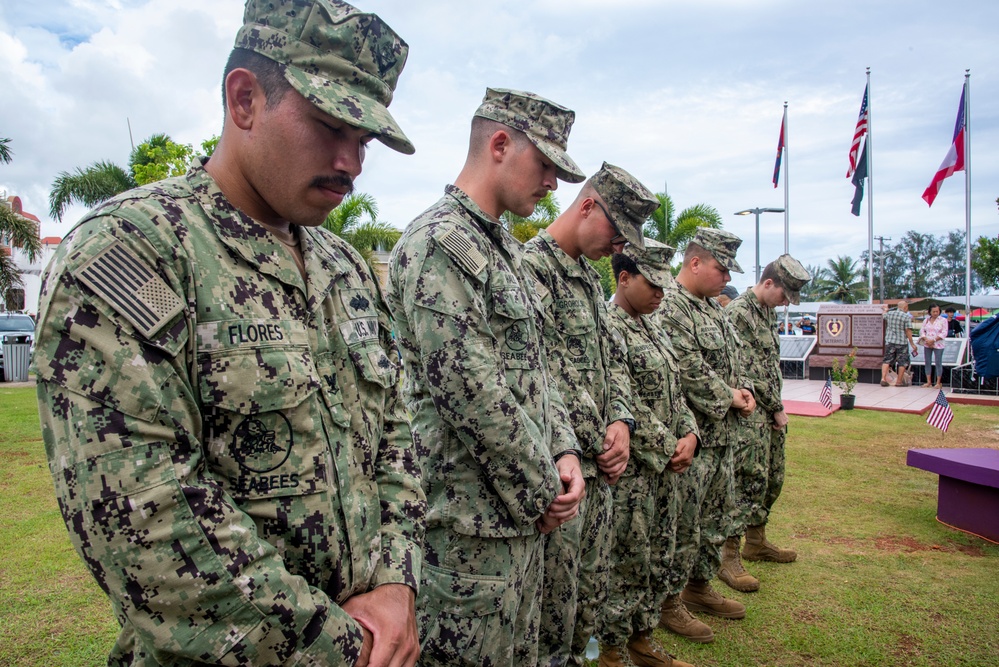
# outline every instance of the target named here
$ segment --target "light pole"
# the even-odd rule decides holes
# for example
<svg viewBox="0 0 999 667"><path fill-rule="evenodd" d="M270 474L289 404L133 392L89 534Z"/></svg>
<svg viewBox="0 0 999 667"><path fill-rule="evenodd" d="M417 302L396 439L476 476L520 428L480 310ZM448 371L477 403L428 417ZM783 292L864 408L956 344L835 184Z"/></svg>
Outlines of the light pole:
<svg viewBox="0 0 999 667"><path fill-rule="evenodd" d="M786 210L783 208L752 208L736 212L735 215L755 215L755 232L756 236L755 240L756 244L756 283L759 282L761 270L760 263L759 229L760 221L760 214L768 212L778 213L782 213Z"/></svg>

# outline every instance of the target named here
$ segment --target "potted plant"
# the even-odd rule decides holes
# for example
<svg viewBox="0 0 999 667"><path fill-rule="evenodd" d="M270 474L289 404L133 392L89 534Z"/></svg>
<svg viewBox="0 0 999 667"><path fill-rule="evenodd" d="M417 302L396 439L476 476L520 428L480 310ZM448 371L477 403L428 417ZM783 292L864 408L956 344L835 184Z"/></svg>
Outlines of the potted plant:
<svg viewBox="0 0 999 667"><path fill-rule="evenodd" d="M852 392L854 387L858 381L858 371L854 364L857 352L857 348L853 348L851 352L844 357L841 364L839 358L834 358L831 371L832 381L841 391L840 400L841 408L845 410L853 409L855 404L855 397Z"/></svg>

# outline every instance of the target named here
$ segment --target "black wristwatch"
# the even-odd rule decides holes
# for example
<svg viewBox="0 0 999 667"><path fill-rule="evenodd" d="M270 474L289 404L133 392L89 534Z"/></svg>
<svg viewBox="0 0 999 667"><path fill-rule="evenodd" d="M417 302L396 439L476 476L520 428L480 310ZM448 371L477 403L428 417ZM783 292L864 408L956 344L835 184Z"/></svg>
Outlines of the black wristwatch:
<svg viewBox="0 0 999 667"><path fill-rule="evenodd" d="M626 424L629 430L629 436L633 436L637 426L635 420L631 418L624 418L617 420Z"/></svg>

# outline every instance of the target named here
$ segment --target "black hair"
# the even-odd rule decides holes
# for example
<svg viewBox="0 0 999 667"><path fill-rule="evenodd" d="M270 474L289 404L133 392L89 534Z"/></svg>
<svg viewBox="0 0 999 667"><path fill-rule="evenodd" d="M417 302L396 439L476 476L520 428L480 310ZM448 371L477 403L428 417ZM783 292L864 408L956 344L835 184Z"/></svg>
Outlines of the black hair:
<svg viewBox="0 0 999 667"><path fill-rule="evenodd" d="M636 275L640 274L636 264L630 257L621 253L614 253L611 259L615 279L623 270L631 275Z"/></svg>
<svg viewBox="0 0 999 667"><path fill-rule="evenodd" d="M285 66L258 53L247 49L239 48L234 48L230 54L223 73L222 98L224 113L227 107L226 90L225 82L229 74L236 69L245 69L254 73L264 92L268 108L276 106L288 91L294 90L284 75Z"/></svg>
<svg viewBox="0 0 999 667"><path fill-rule="evenodd" d="M956 313L956 309L954 307L950 306L946 308L944 312L949 313Z"/></svg>

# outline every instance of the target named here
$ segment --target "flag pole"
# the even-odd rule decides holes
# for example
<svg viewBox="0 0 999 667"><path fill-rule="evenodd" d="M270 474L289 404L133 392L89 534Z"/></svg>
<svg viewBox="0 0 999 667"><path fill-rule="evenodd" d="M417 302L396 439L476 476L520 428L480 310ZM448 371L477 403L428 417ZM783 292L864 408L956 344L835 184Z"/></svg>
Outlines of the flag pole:
<svg viewBox="0 0 999 667"><path fill-rule="evenodd" d="M789 254L789 149L789 136L787 120L788 118L788 102L784 101L784 107L782 125L784 129L784 229L784 254Z"/></svg>
<svg viewBox="0 0 999 667"><path fill-rule="evenodd" d="M870 85L871 75L871 67L866 67L867 81L868 103L867 134L865 148L867 163L867 175L868 221L869 243L868 249L869 279L868 283L869 291L868 303L873 304L873 239L874 235L873 220L873 180L872 157L873 153L872 140L873 132L872 123Z"/></svg>
<svg viewBox="0 0 999 667"><path fill-rule="evenodd" d="M970 338L970 317L971 309L970 298L972 289L971 278L971 157L970 98L970 69L966 69L964 88L964 118L965 192L966 234L966 333Z"/></svg>

